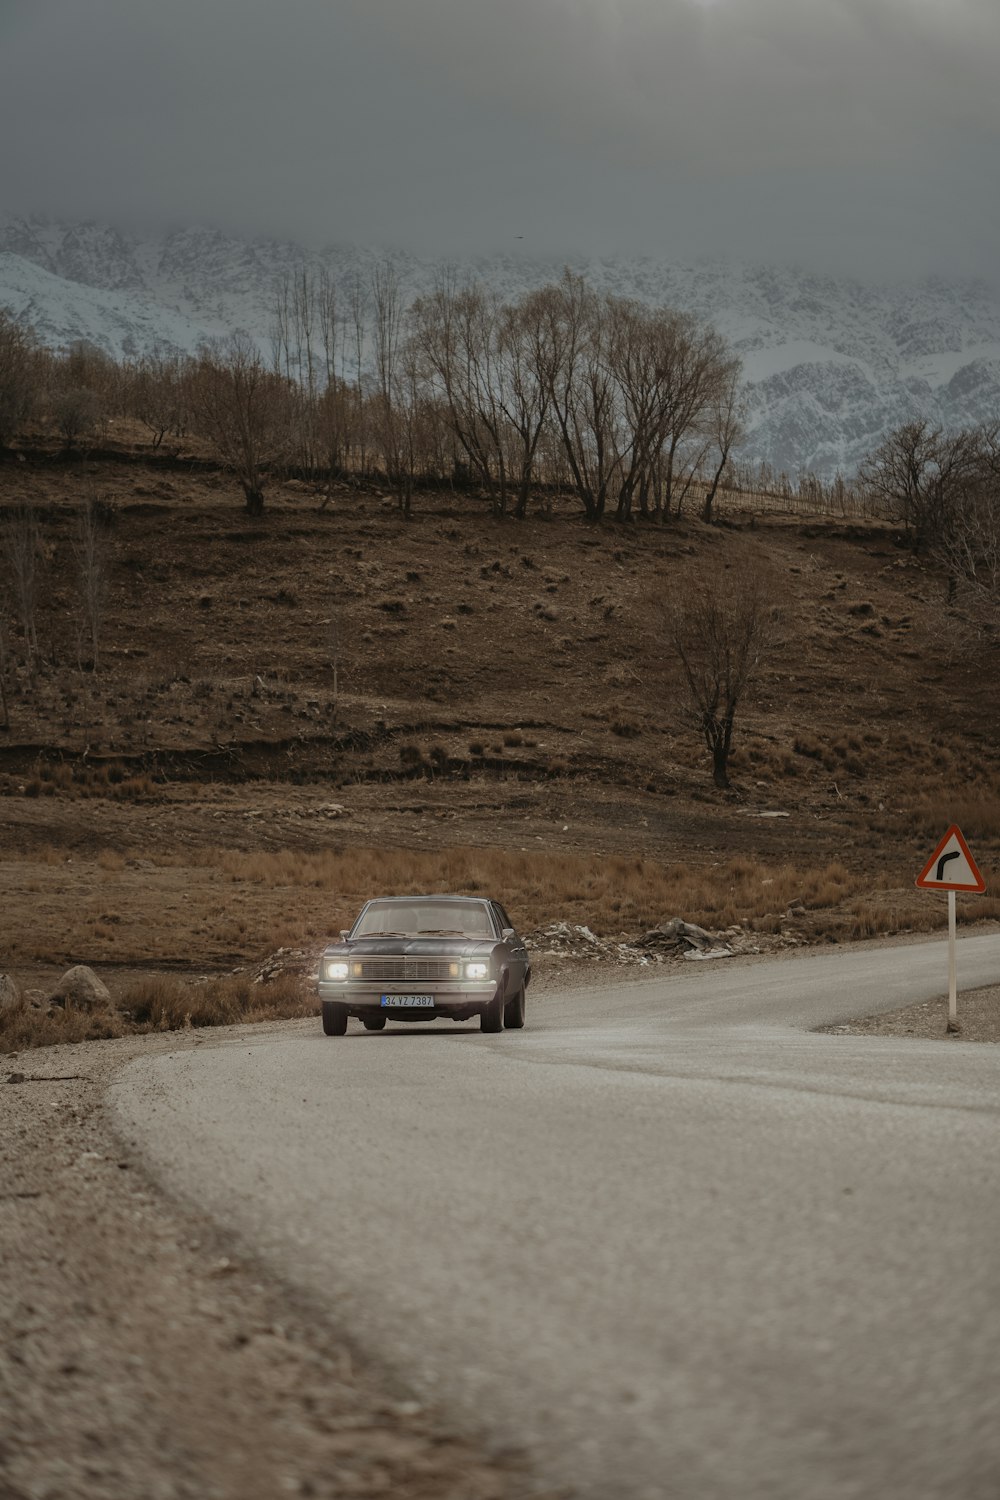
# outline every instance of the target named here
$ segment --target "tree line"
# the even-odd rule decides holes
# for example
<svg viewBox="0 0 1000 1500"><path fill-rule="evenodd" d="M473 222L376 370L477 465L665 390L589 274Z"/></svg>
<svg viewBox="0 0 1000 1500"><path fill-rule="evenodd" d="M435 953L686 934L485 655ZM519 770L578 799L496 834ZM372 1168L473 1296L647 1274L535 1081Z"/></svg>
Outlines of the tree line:
<svg viewBox="0 0 1000 1500"><path fill-rule="evenodd" d="M408 305L394 267L386 262L343 298L328 278L306 273L279 286L272 310L269 352L239 332L191 357L153 355L117 363L87 344L57 356L39 347L28 328L0 315L0 448L11 443L41 411L69 447L91 437L111 415L130 416L145 425L156 448L168 437L200 436L212 444L243 490L247 511L261 514L269 480L291 469L321 485L344 475L381 479L408 514L416 488L443 482L485 490L495 514L525 516L532 493L543 487L574 493L588 519L679 516L696 480L706 516L745 428L739 361L716 332L687 314L598 293L569 272L557 283L507 302L485 287L442 278L432 293Z"/></svg>
<svg viewBox="0 0 1000 1500"><path fill-rule="evenodd" d="M573 495L587 519L670 521L695 502L709 521L720 489L846 515L863 515L897 524L916 550L936 553L958 586L993 600L1000 590L1000 422L949 433L923 419L902 424L877 445L851 481L802 475L796 484L740 457L748 416L739 360L715 330L686 313L597 292L568 269L558 282L507 301L485 286L443 275L430 293L409 303L394 266L386 261L344 292L325 274L300 273L275 288L267 351L242 333L203 349L195 357L150 355L118 362L86 343L56 354L41 347L29 328L0 312L0 453L42 416L68 447L91 442L112 416L127 416L145 426L153 448L194 435L209 443L241 488L250 514L262 514L268 485L290 472L306 478L327 498L335 479L374 480L390 487L405 515L418 488L445 484L486 494L495 515L524 518L531 502L546 510L556 493Z"/></svg>

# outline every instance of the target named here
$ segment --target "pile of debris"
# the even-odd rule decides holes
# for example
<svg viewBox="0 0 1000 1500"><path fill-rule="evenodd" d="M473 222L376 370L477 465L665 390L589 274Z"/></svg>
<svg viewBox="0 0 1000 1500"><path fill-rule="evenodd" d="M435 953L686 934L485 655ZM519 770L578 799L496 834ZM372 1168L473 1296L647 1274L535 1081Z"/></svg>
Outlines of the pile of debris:
<svg viewBox="0 0 1000 1500"><path fill-rule="evenodd" d="M560 922L536 929L525 936L525 941L534 956L542 958L591 959L618 964L632 964L644 966L678 958L700 960L730 957L736 954L761 951L759 937L741 928L731 928L720 934L715 934L675 916L634 939L599 938L588 926Z"/></svg>
<svg viewBox="0 0 1000 1500"><path fill-rule="evenodd" d="M526 933L524 940L533 956L551 958L588 958L614 963L635 963L646 964L657 961L659 954L642 952L634 943L597 937L588 926L559 922Z"/></svg>
<svg viewBox="0 0 1000 1500"><path fill-rule="evenodd" d="M739 941L746 935L738 928L729 929L725 934L715 935L703 928L676 917L666 921L644 934L638 941L637 947L672 956L679 955L686 959L701 960L731 957L737 952L747 950Z"/></svg>
<svg viewBox="0 0 1000 1500"><path fill-rule="evenodd" d="M261 962L252 972L252 979L255 984L269 984L288 974L294 974L313 984L318 981L320 954L299 949L281 947Z"/></svg>

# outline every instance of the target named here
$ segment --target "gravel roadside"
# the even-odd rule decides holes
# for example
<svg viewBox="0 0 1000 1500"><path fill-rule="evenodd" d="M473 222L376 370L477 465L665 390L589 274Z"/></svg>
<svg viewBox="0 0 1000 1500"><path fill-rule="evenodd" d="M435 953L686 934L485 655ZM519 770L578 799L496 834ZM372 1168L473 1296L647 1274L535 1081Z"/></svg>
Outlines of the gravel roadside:
<svg viewBox="0 0 1000 1500"><path fill-rule="evenodd" d="M830 1034L889 1036L966 1041L985 1043L1000 1043L1000 985L958 993L957 1012L957 1031L948 1033L948 1000L945 994L931 1001L891 1012L819 1029Z"/></svg>

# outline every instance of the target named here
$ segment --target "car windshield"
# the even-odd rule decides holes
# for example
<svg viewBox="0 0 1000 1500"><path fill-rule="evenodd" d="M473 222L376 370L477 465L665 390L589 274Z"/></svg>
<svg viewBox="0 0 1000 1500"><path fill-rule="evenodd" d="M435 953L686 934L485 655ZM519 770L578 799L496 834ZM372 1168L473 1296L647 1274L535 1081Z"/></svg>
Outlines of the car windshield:
<svg viewBox="0 0 1000 1500"><path fill-rule="evenodd" d="M465 903L428 900L408 903L373 901L368 904L351 934L352 938L386 936L452 936L487 939L494 936L486 905L476 902Z"/></svg>

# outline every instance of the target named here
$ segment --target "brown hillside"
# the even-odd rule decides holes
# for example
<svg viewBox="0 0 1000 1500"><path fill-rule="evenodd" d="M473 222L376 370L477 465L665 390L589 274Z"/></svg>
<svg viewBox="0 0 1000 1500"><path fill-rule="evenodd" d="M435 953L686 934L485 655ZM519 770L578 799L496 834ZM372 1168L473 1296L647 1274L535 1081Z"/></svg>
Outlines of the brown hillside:
<svg viewBox="0 0 1000 1500"><path fill-rule="evenodd" d="M42 463L29 459L0 466L0 510L32 501L44 535L38 634L46 661L34 686L20 672L9 691L11 727L0 736L5 932L9 961L222 962L257 956L276 941L317 941L377 884L500 882L525 927L563 915L614 935L667 915L780 928L784 902L798 894L807 908L804 935L858 935L938 922L937 901L912 891L912 877L948 821L959 820L986 870L1000 847L997 642L947 602L943 580L881 525L722 510L722 523L588 527L568 504L522 522L492 520L485 503L443 493L418 497L410 522L379 492L344 488L324 512L306 485L275 486L263 519L247 520L230 480L214 469L126 462ZM695 577L718 576L746 557L769 568L780 613L776 645L737 727L731 792L717 792L663 628L664 605ZM111 576L99 672L80 671L72 536L74 508L90 493L108 505ZM967 915L1000 914L997 885ZM392 853L397 849L426 850L419 866ZM361 864L349 849L385 850ZM475 851L448 866L445 850Z"/></svg>

